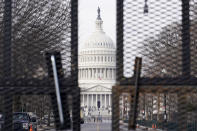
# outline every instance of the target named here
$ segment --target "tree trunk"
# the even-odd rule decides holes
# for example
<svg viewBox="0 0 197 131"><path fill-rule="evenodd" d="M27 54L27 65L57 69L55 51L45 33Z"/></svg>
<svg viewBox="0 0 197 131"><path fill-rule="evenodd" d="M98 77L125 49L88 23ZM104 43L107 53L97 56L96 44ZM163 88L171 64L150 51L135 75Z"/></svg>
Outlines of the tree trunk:
<svg viewBox="0 0 197 131"><path fill-rule="evenodd" d="M48 121L47 126L50 126L50 122L51 112L51 106L49 106L48 117Z"/></svg>
<svg viewBox="0 0 197 131"><path fill-rule="evenodd" d="M12 101L14 101L13 110L15 112L21 112L21 106L22 108L21 101L21 96L14 96L14 100Z"/></svg>

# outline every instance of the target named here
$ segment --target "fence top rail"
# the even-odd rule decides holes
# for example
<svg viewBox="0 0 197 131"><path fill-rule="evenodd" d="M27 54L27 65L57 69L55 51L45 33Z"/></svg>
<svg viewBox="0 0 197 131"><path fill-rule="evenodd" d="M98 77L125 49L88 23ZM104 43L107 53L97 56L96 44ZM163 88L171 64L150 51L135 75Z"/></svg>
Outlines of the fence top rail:
<svg viewBox="0 0 197 131"><path fill-rule="evenodd" d="M157 93L155 92L160 93L176 93L180 92L191 93L197 93L197 86L185 85L177 85L179 86L173 85L167 85L169 86L163 85L142 85L144 86L139 86L139 92L142 93ZM134 92L135 90L135 86L133 85L129 86L125 85L127 86L113 86L113 88L112 88L114 92L119 94L126 93Z"/></svg>

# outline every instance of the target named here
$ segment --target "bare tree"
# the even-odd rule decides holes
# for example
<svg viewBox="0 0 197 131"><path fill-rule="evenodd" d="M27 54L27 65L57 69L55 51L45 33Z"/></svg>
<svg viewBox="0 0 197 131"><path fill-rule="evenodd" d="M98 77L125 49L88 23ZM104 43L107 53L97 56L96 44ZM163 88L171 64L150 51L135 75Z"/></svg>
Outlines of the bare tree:
<svg viewBox="0 0 197 131"><path fill-rule="evenodd" d="M45 62L43 55L45 51L56 50L60 51L65 50L70 48L70 33L71 27L70 6L70 2L67 0L41 0L43 1L37 0L18 0L13 2L12 15L12 69L13 67L12 74L13 76L19 78L35 78L42 77L46 75L46 71ZM3 19L0 17L0 39L2 39L3 34L2 30L3 26ZM2 40L0 40L0 45L3 45ZM3 11L0 11L2 17L3 16ZM3 0L0 0L0 3L3 3Z"/></svg>
<svg viewBox="0 0 197 131"><path fill-rule="evenodd" d="M156 37L152 38L148 38L148 39L144 41L144 58L146 62L144 68L144 73L146 76L153 77L165 77L163 76L170 77L176 77L181 75L182 73L182 28L181 23L182 22L179 21L172 23L163 28L159 34ZM197 35L196 29L197 25L197 22L196 17L197 19L197 14L196 9L197 11L197 5L195 4L191 4L191 11L193 15L191 17L191 26L190 30L191 38L190 36L191 42L191 71L192 69L191 74L196 76L197 72L196 65L195 67L197 61L195 61L196 57L197 49L196 51L197 39L196 41Z"/></svg>

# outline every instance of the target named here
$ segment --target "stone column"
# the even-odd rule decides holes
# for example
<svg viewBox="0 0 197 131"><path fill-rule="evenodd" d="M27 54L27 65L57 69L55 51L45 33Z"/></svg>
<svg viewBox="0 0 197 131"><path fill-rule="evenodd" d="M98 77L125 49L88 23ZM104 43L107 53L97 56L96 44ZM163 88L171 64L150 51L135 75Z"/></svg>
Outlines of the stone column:
<svg viewBox="0 0 197 131"><path fill-rule="evenodd" d="M106 73L105 76L106 74L106 79L108 79L108 69L106 67Z"/></svg>
<svg viewBox="0 0 197 131"><path fill-rule="evenodd" d="M112 79L112 69L110 67L110 79Z"/></svg>
<svg viewBox="0 0 197 131"><path fill-rule="evenodd" d="M111 106L111 95L109 93L109 106Z"/></svg>
<svg viewBox="0 0 197 131"><path fill-rule="evenodd" d="M94 69L93 68L91 69L92 73L92 80L94 77Z"/></svg>
<svg viewBox="0 0 197 131"><path fill-rule="evenodd" d="M80 68L80 78L82 78L82 72Z"/></svg>
<svg viewBox="0 0 197 131"><path fill-rule="evenodd" d="M89 73L87 68L87 78L89 78Z"/></svg>
<svg viewBox="0 0 197 131"><path fill-rule="evenodd" d="M89 107L89 95L87 93L87 107Z"/></svg>
<svg viewBox="0 0 197 131"><path fill-rule="evenodd" d="M95 70L96 74L95 72L95 77L97 80L98 76L97 78L98 74L98 69L96 67Z"/></svg>
<svg viewBox="0 0 197 131"><path fill-rule="evenodd" d="M90 79L91 77L90 72L91 74L90 69L89 67L88 72L89 72L88 76L89 74L88 78Z"/></svg>
<svg viewBox="0 0 197 131"><path fill-rule="evenodd" d="M85 78L85 69L83 69L83 78Z"/></svg>
<svg viewBox="0 0 197 131"><path fill-rule="evenodd" d="M106 93L105 96L105 109L107 106L106 107L107 104L106 97Z"/></svg>
<svg viewBox="0 0 197 131"><path fill-rule="evenodd" d="M110 67L108 70L108 79L110 79Z"/></svg>
<svg viewBox="0 0 197 131"><path fill-rule="evenodd" d="M81 78L83 78L83 73L81 68Z"/></svg>
<svg viewBox="0 0 197 131"><path fill-rule="evenodd" d="M99 78L100 72L100 68L98 68L97 71L97 80Z"/></svg>
<svg viewBox="0 0 197 131"><path fill-rule="evenodd" d="M97 72L96 68L94 68L94 79L96 79L96 76Z"/></svg>
<svg viewBox="0 0 197 131"><path fill-rule="evenodd" d="M92 80L92 67L90 70L90 76Z"/></svg>
<svg viewBox="0 0 197 131"><path fill-rule="evenodd" d="M98 78L100 78L101 74L101 68L99 68L99 73Z"/></svg>
<svg viewBox="0 0 197 131"><path fill-rule="evenodd" d="M114 69L112 69L112 79L114 79Z"/></svg>
<svg viewBox="0 0 197 131"><path fill-rule="evenodd" d="M88 69L86 69L86 78L88 78Z"/></svg>
<svg viewBox="0 0 197 131"><path fill-rule="evenodd" d="M82 76L84 80L84 69L82 69Z"/></svg>
<svg viewBox="0 0 197 131"><path fill-rule="evenodd" d="M91 106L93 106L93 94L92 93L91 97L92 95Z"/></svg>
<svg viewBox="0 0 197 131"><path fill-rule="evenodd" d="M102 107L102 94L100 94L100 107Z"/></svg>
<svg viewBox="0 0 197 131"><path fill-rule="evenodd" d="M85 103L84 94L82 94L83 96L83 105L85 108Z"/></svg>
<svg viewBox="0 0 197 131"><path fill-rule="evenodd" d="M87 78L87 73L86 69L84 69L85 73L85 78Z"/></svg>
<svg viewBox="0 0 197 131"><path fill-rule="evenodd" d="M109 79L111 79L111 67L109 70Z"/></svg>
<svg viewBox="0 0 197 131"><path fill-rule="evenodd" d="M97 80L99 77L100 69L98 67L97 72Z"/></svg>
<svg viewBox="0 0 197 131"><path fill-rule="evenodd" d="M84 69L84 78L86 78L86 69Z"/></svg>
<svg viewBox="0 0 197 131"><path fill-rule="evenodd" d="M79 71L79 77L82 78L81 75L81 68Z"/></svg>
<svg viewBox="0 0 197 131"><path fill-rule="evenodd" d="M96 94L96 107L97 109L97 104L98 98L98 94Z"/></svg>
<svg viewBox="0 0 197 131"><path fill-rule="evenodd" d="M106 68L104 68L103 78L105 79L106 77Z"/></svg>

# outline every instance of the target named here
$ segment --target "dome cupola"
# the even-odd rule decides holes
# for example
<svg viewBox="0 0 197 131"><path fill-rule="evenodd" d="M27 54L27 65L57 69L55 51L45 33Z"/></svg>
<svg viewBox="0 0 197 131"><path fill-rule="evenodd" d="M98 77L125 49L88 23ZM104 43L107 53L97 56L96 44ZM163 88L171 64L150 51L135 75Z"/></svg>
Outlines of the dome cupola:
<svg viewBox="0 0 197 131"><path fill-rule="evenodd" d="M109 36L107 36L103 30L103 26L102 28L103 23L100 13L101 11L99 7L98 6L97 13L98 13L97 18L95 22L96 27L95 30L85 42L83 46L82 45L82 49L93 48L106 48L115 49L115 47L112 40Z"/></svg>

